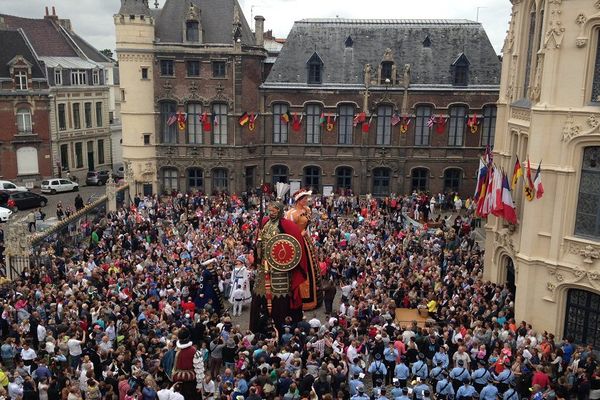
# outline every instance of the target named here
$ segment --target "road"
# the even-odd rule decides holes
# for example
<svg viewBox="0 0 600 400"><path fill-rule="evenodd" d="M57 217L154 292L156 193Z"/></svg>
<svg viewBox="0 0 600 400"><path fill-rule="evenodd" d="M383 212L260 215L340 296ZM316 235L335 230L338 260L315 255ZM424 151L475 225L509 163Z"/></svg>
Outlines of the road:
<svg viewBox="0 0 600 400"><path fill-rule="evenodd" d="M46 215L46 219L51 221L56 219L56 207L59 201L63 204L63 210L70 206L74 211L74 200L78 192L71 192L55 194L55 195L41 193L40 188L36 188L31 190L31 191L45 196L48 200L48 204L42 208ZM87 203L89 198L93 195L101 195L105 194L105 186L81 186L79 191L85 203ZM26 217L29 212L34 209L28 210L21 210L11 216L9 224L19 221Z"/></svg>

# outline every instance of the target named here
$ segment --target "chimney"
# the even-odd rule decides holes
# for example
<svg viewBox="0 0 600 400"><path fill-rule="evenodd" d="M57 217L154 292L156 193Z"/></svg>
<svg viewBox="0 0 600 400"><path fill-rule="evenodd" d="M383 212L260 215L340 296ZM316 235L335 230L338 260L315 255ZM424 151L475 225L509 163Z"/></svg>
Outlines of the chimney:
<svg viewBox="0 0 600 400"><path fill-rule="evenodd" d="M257 46L263 47L264 45L264 23L265 19L263 16L257 15L255 18L255 42Z"/></svg>
<svg viewBox="0 0 600 400"><path fill-rule="evenodd" d="M55 16L56 16L55 7L56 6L52 6L52 15Z"/></svg>
<svg viewBox="0 0 600 400"><path fill-rule="evenodd" d="M56 7L52 6L52 15L50 15L48 11L48 7L46 5L45 10L45 14L44 19L51 19L56 21L58 18L56 14L55 8Z"/></svg>
<svg viewBox="0 0 600 400"><path fill-rule="evenodd" d="M58 19L59 23L62 27L68 31L72 31L72 28L70 19Z"/></svg>
<svg viewBox="0 0 600 400"><path fill-rule="evenodd" d="M49 13L48 6L45 6L45 16L49 16Z"/></svg>

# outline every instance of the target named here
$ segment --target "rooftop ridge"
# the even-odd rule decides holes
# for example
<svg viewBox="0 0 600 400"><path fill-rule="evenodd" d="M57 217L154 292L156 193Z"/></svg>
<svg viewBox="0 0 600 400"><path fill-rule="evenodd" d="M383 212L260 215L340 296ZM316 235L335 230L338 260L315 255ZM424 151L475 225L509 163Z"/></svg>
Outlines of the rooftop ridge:
<svg viewBox="0 0 600 400"><path fill-rule="evenodd" d="M466 19L357 19L335 18L309 18L296 21L294 23L303 24L341 24L356 25L360 24L377 25L381 25L385 24L390 25L464 25L481 25L481 23L479 22Z"/></svg>

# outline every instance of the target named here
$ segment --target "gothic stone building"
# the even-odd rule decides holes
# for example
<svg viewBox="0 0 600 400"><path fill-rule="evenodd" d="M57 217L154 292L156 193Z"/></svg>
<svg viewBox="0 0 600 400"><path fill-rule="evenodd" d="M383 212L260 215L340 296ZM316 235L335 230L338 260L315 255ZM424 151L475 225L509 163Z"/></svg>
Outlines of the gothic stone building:
<svg viewBox="0 0 600 400"><path fill-rule="evenodd" d="M420 21L310 20L296 22L272 68L264 44L264 18L255 17L255 34L250 30L236 0L209 0L167 1L162 9L150 9L146 0L124 0L115 20L122 90L123 154L131 178L138 192L186 190L239 192L254 189L262 183L289 181L320 191L352 188L357 193L383 194L413 190L473 192L479 155L485 146L493 142L500 63L481 25L470 21ZM362 125L352 126L354 116L363 112L370 125L369 133L362 133ZM391 123L396 114L410 122L405 133ZM466 125L469 115L479 115L473 134ZM432 115L439 116L440 128L426 126ZM186 122L180 130L172 115L185 115ZM321 113L330 126L321 121Z"/></svg>

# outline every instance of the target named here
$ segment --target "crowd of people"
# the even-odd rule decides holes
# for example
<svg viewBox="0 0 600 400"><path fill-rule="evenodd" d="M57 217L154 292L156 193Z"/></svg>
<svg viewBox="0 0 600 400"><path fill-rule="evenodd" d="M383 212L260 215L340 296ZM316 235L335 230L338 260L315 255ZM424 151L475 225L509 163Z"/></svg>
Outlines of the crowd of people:
<svg viewBox="0 0 600 400"><path fill-rule="evenodd" d="M287 322L259 332L248 330L247 315L256 268L255 248L262 212L268 205L255 195L209 196L181 193L163 197L135 197L131 206L98 217L89 228L89 238L79 246L67 246L60 237L37 250L44 266L26 269L21 278L1 287L0 398L18 400L143 400L372 399L427 400L432 398L465 400L478 397L486 399L600 399L600 371L593 349L537 330L526 322L513 319L513 295L507 286L482 281L483 253L472 232L476 224L470 212L442 214L436 204L456 205L456 201L439 203L424 195L393 196L383 199L345 195L312 198L310 226L323 286L323 309L307 312L298 323ZM425 324L395 320L396 308L412 308L429 317ZM429 221L424 226L409 222L407 216L424 217Z"/></svg>

